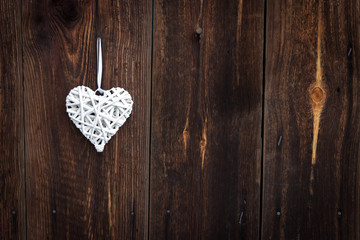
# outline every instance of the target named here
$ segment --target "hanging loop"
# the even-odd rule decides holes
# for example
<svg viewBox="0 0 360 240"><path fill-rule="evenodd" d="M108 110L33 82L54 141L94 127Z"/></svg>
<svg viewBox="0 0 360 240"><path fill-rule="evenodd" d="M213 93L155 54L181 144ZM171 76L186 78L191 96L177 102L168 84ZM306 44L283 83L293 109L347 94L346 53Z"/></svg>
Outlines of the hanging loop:
<svg viewBox="0 0 360 240"><path fill-rule="evenodd" d="M99 36L97 39L97 87L98 87L96 91L98 94L103 95L104 91L101 89L102 77L102 52L101 43L101 39Z"/></svg>

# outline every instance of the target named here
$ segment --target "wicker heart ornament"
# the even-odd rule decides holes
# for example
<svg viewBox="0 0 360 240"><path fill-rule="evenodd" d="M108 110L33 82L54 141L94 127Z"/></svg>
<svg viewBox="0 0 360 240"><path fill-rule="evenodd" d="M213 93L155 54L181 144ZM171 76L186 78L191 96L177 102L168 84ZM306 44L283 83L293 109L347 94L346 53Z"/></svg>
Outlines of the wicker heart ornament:
<svg viewBox="0 0 360 240"><path fill-rule="evenodd" d="M72 89L66 98L66 110L70 118L83 135L93 144L98 152L102 152L105 145L124 123L129 116L132 110L133 101L129 93L125 90L119 87L101 91L102 95L98 95L91 89L85 86L79 86Z"/></svg>

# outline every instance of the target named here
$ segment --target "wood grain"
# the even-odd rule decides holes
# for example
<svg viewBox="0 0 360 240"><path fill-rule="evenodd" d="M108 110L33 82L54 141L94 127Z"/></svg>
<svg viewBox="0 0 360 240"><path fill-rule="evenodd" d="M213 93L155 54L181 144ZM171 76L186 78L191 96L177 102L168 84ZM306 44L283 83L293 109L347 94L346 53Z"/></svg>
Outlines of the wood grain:
<svg viewBox="0 0 360 240"><path fill-rule="evenodd" d="M259 232L259 215L262 99L263 1L232 0L226 1L217 0L209 1L160 1L155 1L154 14L152 105L150 201L150 239L257 239Z"/></svg>
<svg viewBox="0 0 360 240"><path fill-rule="evenodd" d="M264 20L264 1L256 0L169 1L55 0L19 1L0 2L0 78L0 239L270 239L360 239L360 168L359 53L360 49L359 28L360 3L356 0L319 1L267 0L266 16ZM96 36L102 36L104 69L103 89L121 86L130 92L135 103L132 115L106 147L100 155L68 118L65 109L65 97L72 88L82 84L96 89Z"/></svg>
<svg viewBox="0 0 360 240"><path fill-rule="evenodd" d="M12 1L0 1L0 8L0 42L1 46L0 53L0 76L1 80L0 89L0 239L24 239L26 234L25 215L25 187L23 153L24 155L23 106L22 68L21 31L21 5L19 0Z"/></svg>
<svg viewBox="0 0 360 240"><path fill-rule="evenodd" d="M360 134L359 93L360 87L358 83L359 73L358 53L360 45L358 28L359 24L360 4L357 0L321 1L288 1L268 0L267 5L265 92L264 145L263 206L262 239L360 239L360 167L359 154Z"/></svg>
<svg viewBox="0 0 360 240"><path fill-rule="evenodd" d="M24 83L25 92L26 156L27 188L27 234L29 239L143 239L147 237L148 208L148 172L150 107L151 5L151 1L82 1L68 0L58 1L40 0L23 2ZM99 34L102 38L103 50L103 89L119 86L128 89L134 100L133 114L105 147L104 153L99 154L69 119L65 110L65 97L72 88L82 84L96 89L96 38Z"/></svg>

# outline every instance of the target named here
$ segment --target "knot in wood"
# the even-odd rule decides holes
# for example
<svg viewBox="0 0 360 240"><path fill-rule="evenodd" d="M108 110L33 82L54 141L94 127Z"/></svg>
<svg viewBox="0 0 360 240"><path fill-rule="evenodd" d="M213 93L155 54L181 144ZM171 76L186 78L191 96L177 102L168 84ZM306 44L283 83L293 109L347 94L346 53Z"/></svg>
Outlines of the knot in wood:
<svg viewBox="0 0 360 240"><path fill-rule="evenodd" d="M311 92L311 96L312 100L316 103L319 103L324 100L325 96L325 93L323 89L319 87L314 87L316 88L313 88Z"/></svg>

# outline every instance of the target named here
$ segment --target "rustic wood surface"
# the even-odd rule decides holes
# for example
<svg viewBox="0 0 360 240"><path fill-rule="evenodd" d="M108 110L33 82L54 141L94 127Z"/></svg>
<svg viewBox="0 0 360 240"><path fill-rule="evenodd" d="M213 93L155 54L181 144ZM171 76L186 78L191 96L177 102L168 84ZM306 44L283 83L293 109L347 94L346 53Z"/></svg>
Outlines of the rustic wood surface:
<svg viewBox="0 0 360 240"><path fill-rule="evenodd" d="M151 27L152 9L150 1L23 1L22 11L23 21L24 82L26 138L26 190L28 239L143 239L147 237L148 211L148 175L150 110L151 50ZM103 89L119 86L128 90L134 99L133 113L124 125L105 147L104 153L98 154L94 147L80 132L70 120L65 111L65 97L74 86L83 85L96 89L96 36L102 36L104 70L103 77Z"/></svg>
<svg viewBox="0 0 360 240"><path fill-rule="evenodd" d="M22 80L21 43L21 25L20 4L20 0L12 1L0 1L0 8L0 41L1 45L0 54L0 75L1 79L0 90L0 239L24 239L26 234L25 223L25 187L23 153L24 155L23 140L24 140Z"/></svg>
<svg viewBox="0 0 360 240"><path fill-rule="evenodd" d="M154 12L152 103L150 197L150 239L257 239L259 232L260 179L262 95L263 27L263 1L166 1L155 1Z"/></svg>
<svg viewBox="0 0 360 240"><path fill-rule="evenodd" d="M28 1L0 1L0 78L0 239L262 239L360 239L360 170L359 49L360 3L356 0L319 1L241 0L182 1L148 0L131 1L49 0ZM133 113L100 155L68 118L65 108L65 97L71 89L81 84L96 89L96 39L102 37L104 66L103 88L122 87L129 91L134 101Z"/></svg>
<svg viewBox="0 0 360 240"><path fill-rule="evenodd" d="M289 1L267 0L265 95L264 142L264 153L262 239L360 239L360 193L359 132L360 128L359 97L360 86L358 82L359 74L359 24L360 8L359 1L354 0L324 1Z"/></svg>

